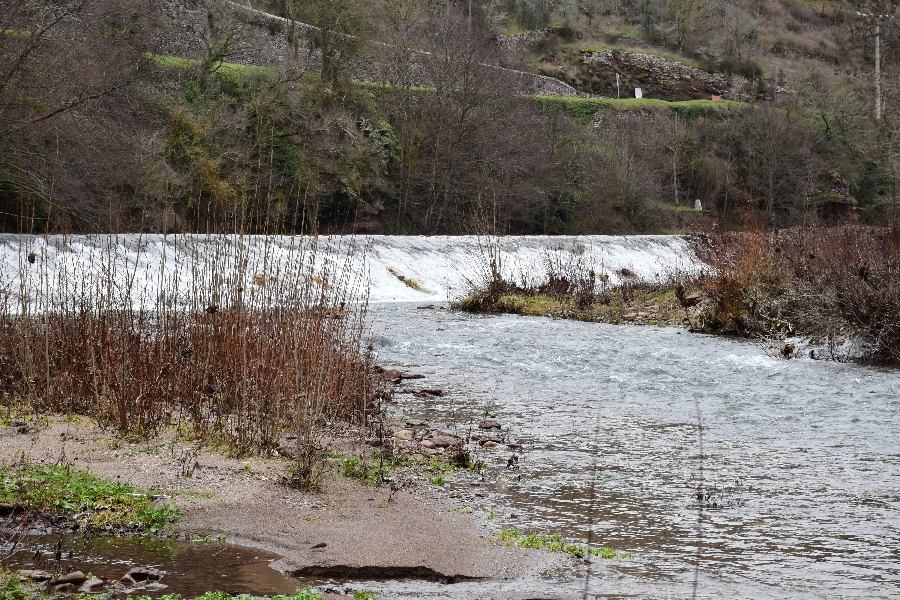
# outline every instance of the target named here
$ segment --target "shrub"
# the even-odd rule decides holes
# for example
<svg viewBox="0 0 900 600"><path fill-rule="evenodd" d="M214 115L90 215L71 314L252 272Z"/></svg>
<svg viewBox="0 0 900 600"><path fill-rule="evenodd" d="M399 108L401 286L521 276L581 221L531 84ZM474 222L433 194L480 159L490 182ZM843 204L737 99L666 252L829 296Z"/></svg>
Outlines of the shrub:
<svg viewBox="0 0 900 600"><path fill-rule="evenodd" d="M713 302L704 317L703 327L709 331L759 337L807 336L827 343L834 358L840 358L833 347L843 339L857 342L845 357L889 364L900 364L900 221L885 227L850 225L830 228L803 227L780 231L726 234L720 233L703 237L697 251L711 268L699 278L699 283Z"/></svg>

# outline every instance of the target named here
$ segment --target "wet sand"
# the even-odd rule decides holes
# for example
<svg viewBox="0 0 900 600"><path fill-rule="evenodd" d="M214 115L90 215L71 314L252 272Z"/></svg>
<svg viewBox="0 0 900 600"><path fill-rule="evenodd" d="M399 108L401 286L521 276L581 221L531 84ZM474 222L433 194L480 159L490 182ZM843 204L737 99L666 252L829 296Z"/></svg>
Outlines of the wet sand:
<svg viewBox="0 0 900 600"><path fill-rule="evenodd" d="M0 427L0 461L7 463L19 456L46 463L66 461L102 477L126 482L140 489L169 495L184 513L173 527L185 536L225 536L229 542L266 550L284 557L273 565L290 575L330 577L338 580L399 578L451 582L485 578L505 580L540 577L541 573L575 565L571 557L542 551L509 547L486 540L490 533L471 516L446 511L455 504L442 489L428 483L427 478L408 473L401 490L368 486L335 474L328 475L321 492L303 493L280 482L289 460L284 458L235 459L203 448L195 456L184 449L197 447L185 442L166 444L164 439L153 442L128 443L92 425L61 422L57 419L37 432L21 433L14 427ZM336 451L347 450L337 446L347 441L332 440Z"/></svg>

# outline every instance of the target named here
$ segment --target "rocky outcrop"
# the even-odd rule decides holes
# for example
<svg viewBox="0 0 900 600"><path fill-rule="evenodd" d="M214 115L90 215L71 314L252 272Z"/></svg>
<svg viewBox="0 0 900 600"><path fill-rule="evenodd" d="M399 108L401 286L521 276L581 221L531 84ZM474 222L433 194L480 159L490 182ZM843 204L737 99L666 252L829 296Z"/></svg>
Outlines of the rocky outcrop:
<svg viewBox="0 0 900 600"><path fill-rule="evenodd" d="M583 52L579 66L579 87L585 91L613 98L617 96L616 75L618 73L621 98L633 98L635 88L641 88L645 98L655 98L673 101L700 99L711 99L715 96L730 100L745 101L752 99L755 92L753 82L739 76L728 77L720 73L711 73L690 65L651 55L608 50L601 52Z"/></svg>

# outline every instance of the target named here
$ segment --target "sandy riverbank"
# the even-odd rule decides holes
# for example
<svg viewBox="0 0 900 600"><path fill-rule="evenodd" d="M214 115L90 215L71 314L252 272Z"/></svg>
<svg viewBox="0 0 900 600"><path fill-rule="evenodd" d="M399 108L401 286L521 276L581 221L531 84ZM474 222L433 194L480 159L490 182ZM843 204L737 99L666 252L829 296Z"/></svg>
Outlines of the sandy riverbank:
<svg viewBox="0 0 900 600"><path fill-rule="evenodd" d="M130 444L92 425L52 419L46 426L22 434L17 427L0 427L0 461L7 463L17 458L50 463L65 461L105 478L122 481L153 492L169 495L183 512L174 529L185 536L225 536L229 542L264 549L284 557L274 565L290 575L324 576L340 580L396 578L451 582L482 578L506 580L540 577L543 572L574 566L574 559L561 554L510 547L489 541L489 532L471 516L446 510L456 505L443 489L408 474L401 488L393 491L387 486L375 488L335 474L328 477L321 492L303 493L280 483L288 459L276 458L236 459L188 444L164 439ZM339 453L346 442L336 438L332 443Z"/></svg>

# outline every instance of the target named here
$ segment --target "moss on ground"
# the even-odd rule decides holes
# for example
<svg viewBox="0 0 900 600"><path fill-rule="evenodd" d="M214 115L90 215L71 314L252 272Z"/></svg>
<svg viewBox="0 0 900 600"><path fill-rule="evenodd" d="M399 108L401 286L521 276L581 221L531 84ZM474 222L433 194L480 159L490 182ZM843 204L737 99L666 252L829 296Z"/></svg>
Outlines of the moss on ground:
<svg viewBox="0 0 900 600"><path fill-rule="evenodd" d="M519 314L529 316L544 316L605 323L668 326L681 326L688 316L676 296L674 288L644 288L626 285L598 295L588 305L580 305L578 299L573 297L554 297L537 293L520 292L502 295L494 302L490 302L482 296L477 294L467 297L453 307L469 312L502 313Z"/></svg>
<svg viewBox="0 0 900 600"><path fill-rule="evenodd" d="M0 567L0 600L45 600L59 595L50 596L43 586L24 577L13 571ZM158 597L154 600L322 600L322 596L309 587L302 589L297 589L293 594L257 597L247 594L234 595L221 591L211 591L194 598L185 598L178 594L169 594ZM94 594L81 593L72 596L77 599L86 600L90 598L101 597ZM129 600L152 600L148 595L134 597L128 596ZM364 598L374 600L376 597L374 593L362 591L368 596L359 596Z"/></svg>
<svg viewBox="0 0 900 600"><path fill-rule="evenodd" d="M502 529L496 537L488 538L492 541L501 543L507 546L515 546L523 548L547 550L553 552L560 552L583 559L588 554L606 559L623 558L635 558L632 553L621 553L609 547L591 548L585 543L569 543L563 540L559 534L550 535L533 533L526 535L522 534L517 528Z"/></svg>
<svg viewBox="0 0 900 600"><path fill-rule="evenodd" d="M717 101L707 100L696 100L672 102L650 98L603 99L599 98L575 98L544 96L533 96L534 100L542 107L555 107L563 110L572 118L581 122L589 122L600 110L610 110L615 112L636 110L649 111L669 110L684 119L696 119L702 117L721 118L750 106L744 103L726 100Z"/></svg>
<svg viewBox="0 0 900 600"><path fill-rule="evenodd" d="M158 507L149 494L138 491L130 485L105 480L86 471L77 469L67 464L48 465L28 462L19 462L2 466L3 474L0 478L0 504L31 513L62 516L75 520L92 530L116 529L150 534L155 533L174 521L181 514L174 504Z"/></svg>

